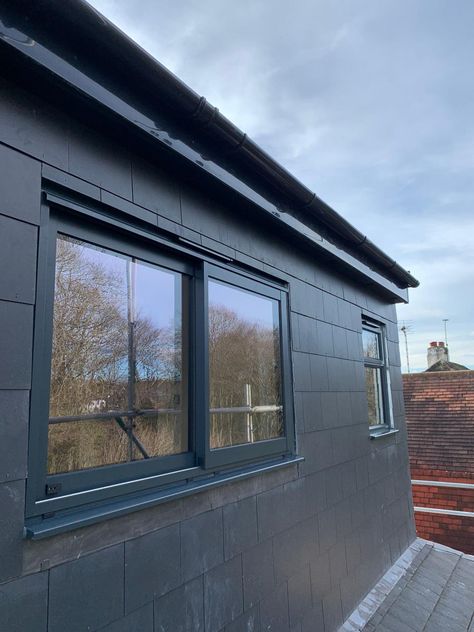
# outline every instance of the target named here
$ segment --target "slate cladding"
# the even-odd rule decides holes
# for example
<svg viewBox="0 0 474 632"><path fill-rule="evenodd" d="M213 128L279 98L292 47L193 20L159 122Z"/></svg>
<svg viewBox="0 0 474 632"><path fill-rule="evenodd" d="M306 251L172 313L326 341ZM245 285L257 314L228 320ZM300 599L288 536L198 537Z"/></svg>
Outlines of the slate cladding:
<svg viewBox="0 0 474 632"><path fill-rule="evenodd" d="M302 632L335 630L415 537L409 475L395 307L367 287L362 287L304 249L295 247L245 206L238 206L234 197L224 199L211 188L181 177L165 161L124 144L92 121L53 106L45 97L0 79L0 358L0 632L236 632L243 631ZM33 317L36 294L36 254L43 185L46 180L81 195L83 200L101 201L123 218L137 218L168 235L180 235L189 242L225 254L241 264L286 280L290 290L292 359L297 453L305 458L303 462L38 541L24 538ZM361 312L387 325L394 419L398 433L373 441L369 438L361 336Z"/></svg>

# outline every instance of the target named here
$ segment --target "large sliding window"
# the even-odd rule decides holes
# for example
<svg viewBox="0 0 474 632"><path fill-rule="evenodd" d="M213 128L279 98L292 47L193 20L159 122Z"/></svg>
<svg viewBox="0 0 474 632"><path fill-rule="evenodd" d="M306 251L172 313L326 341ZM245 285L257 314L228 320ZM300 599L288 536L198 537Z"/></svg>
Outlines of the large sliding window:
<svg viewBox="0 0 474 632"><path fill-rule="evenodd" d="M40 244L34 356L28 514L36 519L112 498L188 483L192 478L240 467L252 468L254 463L290 456L294 452L286 286L187 250L157 243L143 234L140 238L118 225L114 229L49 208L40 233Z"/></svg>

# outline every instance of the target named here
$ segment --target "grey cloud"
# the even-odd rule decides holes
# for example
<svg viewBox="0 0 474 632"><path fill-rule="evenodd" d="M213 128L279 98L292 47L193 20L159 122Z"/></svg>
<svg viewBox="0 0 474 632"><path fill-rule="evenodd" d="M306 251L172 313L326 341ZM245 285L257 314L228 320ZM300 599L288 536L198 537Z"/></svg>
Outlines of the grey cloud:
<svg viewBox="0 0 474 632"><path fill-rule="evenodd" d="M421 279L422 287L411 292L411 305L399 307L400 318L414 323L410 337L413 354L412 366L425 367L424 350L431 337L442 338L442 317L450 318L453 360L474 365L473 315L474 256L470 244L474 234L474 225L471 219L474 206L474 106L474 82L471 63L474 56L474 3L464 0L453 3L448 0L370 0L330 2L323 0L300 0L291 4L283 0L244 0L237 2L218 0L167 2L163 0L93 0L95 6L192 87L207 98L285 166L385 250Z"/></svg>

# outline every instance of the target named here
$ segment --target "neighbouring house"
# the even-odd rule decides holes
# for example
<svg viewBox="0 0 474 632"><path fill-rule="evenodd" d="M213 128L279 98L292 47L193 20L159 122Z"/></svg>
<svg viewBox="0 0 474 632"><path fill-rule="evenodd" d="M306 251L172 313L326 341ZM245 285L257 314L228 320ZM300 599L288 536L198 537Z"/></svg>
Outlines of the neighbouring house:
<svg viewBox="0 0 474 632"><path fill-rule="evenodd" d="M403 380L409 452L417 533L421 537L441 543L468 553L474 554L474 372L461 365L449 361L447 350L443 343L431 343L428 352L428 369L421 373L403 375ZM431 364L434 349L441 349L442 358L438 358Z"/></svg>
<svg viewBox="0 0 474 632"><path fill-rule="evenodd" d="M0 323L0 629L4 632L111 632L271 630L277 632L336 629L415 539L395 304L407 301L408 288L419 285L415 279L283 168L235 126L86 3L37 1L2 3L0 10Z"/></svg>

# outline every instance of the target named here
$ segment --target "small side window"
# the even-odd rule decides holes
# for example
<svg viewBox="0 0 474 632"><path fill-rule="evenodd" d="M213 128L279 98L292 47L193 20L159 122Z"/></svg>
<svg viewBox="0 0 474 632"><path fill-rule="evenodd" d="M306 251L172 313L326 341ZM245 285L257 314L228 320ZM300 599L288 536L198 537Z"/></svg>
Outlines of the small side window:
<svg viewBox="0 0 474 632"><path fill-rule="evenodd" d="M368 410L368 422L371 433L384 432L392 428L392 416L388 369L386 359L385 329L383 325L367 319L362 320L362 333L365 376Z"/></svg>

